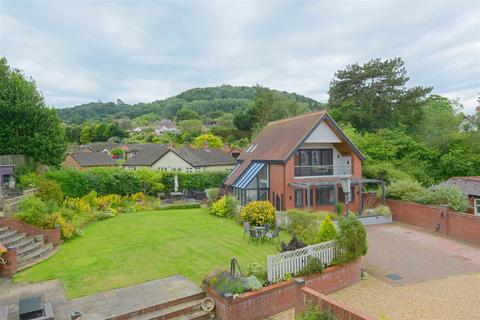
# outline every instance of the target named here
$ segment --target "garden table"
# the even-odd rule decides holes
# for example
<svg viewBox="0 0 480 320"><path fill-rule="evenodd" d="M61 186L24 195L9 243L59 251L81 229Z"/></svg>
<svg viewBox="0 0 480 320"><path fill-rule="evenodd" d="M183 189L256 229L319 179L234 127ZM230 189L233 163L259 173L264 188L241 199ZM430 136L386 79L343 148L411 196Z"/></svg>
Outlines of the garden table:
<svg viewBox="0 0 480 320"><path fill-rule="evenodd" d="M264 233L266 229L266 227L262 226L255 226L252 228L256 231L258 239L259 238L261 238L261 239L263 243L264 237Z"/></svg>

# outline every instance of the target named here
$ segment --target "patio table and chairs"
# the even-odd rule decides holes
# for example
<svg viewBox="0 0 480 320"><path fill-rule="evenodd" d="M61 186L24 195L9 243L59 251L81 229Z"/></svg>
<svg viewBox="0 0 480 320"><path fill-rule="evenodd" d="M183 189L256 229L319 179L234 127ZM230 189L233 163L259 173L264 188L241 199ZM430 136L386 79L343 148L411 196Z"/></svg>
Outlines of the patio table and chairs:
<svg viewBox="0 0 480 320"><path fill-rule="evenodd" d="M251 242L252 241L256 241L258 243L259 238L262 242L266 239L270 239L273 243L274 238L279 238L279 227L277 227L273 230L270 230L271 226L268 223L263 226L256 226L250 227L249 223L248 222L244 222L244 236L246 234L245 233L249 233Z"/></svg>

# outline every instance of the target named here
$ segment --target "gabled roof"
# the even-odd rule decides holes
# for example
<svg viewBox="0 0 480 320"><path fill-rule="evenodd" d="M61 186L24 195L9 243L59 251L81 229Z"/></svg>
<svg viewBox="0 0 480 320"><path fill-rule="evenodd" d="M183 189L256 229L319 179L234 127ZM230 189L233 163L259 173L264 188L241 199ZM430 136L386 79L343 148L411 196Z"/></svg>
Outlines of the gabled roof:
<svg viewBox="0 0 480 320"><path fill-rule="evenodd" d="M360 159L364 161L364 157L361 153L345 135L335 122L326 111L321 110L300 115L268 123L252 143L251 146L240 155L239 160L243 161L238 169L230 176L225 180L225 184L232 185L235 181L251 163L253 161L280 162L285 162L292 156L295 151L308 137L322 121L325 121L336 135L347 144L352 151L357 154Z"/></svg>
<svg viewBox="0 0 480 320"><path fill-rule="evenodd" d="M194 167L214 166L229 165L237 165L236 159L221 149L209 149L186 147L177 148L171 150L184 160L190 164Z"/></svg>
<svg viewBox="0 0 480 320"><path fill-rule="evenodd" d="M465 177L453 177L444 182L443 185L453 185L458 186L460 190L464 193L468 195L480 196L480 176L467 176Z"/></svg>
<svg viewBox="0 0 480 320"><path fill-rule="evenodd" d="M149 152L153 152L162 151L169 146L166 144L161 144L147 143L145 144L126 144L122 145L127 147L126 153L134 150L143 152L144 151Z"/></svg>
<svg viewBox="0 0 480 320"><path fill-rule="evenodd" d="M101 152L105 150L111 151L112 149L117 147L121 145L118 143L108 142L106 143L91 143L80 146L81 147L86 147L90 149L95 152Z"/></svg>
<svg viewBox="0 0 480 320"><path fill-rule="evenodd" d="M167 153L169 150L168 145L157 145L156 147L150 148L139 148L135 147L128 150L138 150L138 153L134 156L128 158L124 165L127 166L151 166Z"/></svg>
<svg viewBox="0 0 480 320"><path fill-rule="evenodd" d="M68 154L82 167L103 166L116 166L117 164L111 157L111 156L106 153L98 152L90 153L81 152L77 153L72 153Z"/></svg>

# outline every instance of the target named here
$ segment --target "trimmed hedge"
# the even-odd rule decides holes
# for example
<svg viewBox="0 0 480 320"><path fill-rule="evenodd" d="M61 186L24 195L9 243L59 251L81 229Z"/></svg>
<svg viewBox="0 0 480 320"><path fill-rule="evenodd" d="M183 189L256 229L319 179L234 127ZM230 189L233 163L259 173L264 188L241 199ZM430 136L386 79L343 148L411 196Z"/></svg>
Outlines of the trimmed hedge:
<svg viewBox="0 0 480 320"><path fill-rule="evenodd" d="M63 169L50 171L46 173L46 178L57 182L60 186L63 192L66 197L82 197L92 191L96 191L98 195L117 194L123 196L145 191L145 183L136 171L114 168L96 168L86 171L81 171L74 169ZM152 186L152 190L156 189L159 181L163 186L163 190L169 192L174 190L174 175L178 176L180 190L186 189L191 191L196 190L203 190L220 186L228 173L226 172L213 172L206 171L202 172L189 173L175 172L161 172L157 186Z"/></svg>

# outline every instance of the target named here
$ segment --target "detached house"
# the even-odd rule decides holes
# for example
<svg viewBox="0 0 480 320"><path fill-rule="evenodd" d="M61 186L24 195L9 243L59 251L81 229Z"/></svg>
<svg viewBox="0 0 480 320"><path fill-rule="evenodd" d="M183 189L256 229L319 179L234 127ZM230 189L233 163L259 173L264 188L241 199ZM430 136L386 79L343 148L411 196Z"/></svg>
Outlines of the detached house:
<svg viewBox="0 0 480 320"><path fill-rule="evenodd" d="M267 200L272 202L277 210L286 210L294 208L335 211L337 203L344 203L345 197L341 185L341 178L351 178L351 190L349 194L350 210L357 211L362 210L362 183L380 182L371 180L362 180L362 163L364 157L354 144L349 140L331 117L324 111L318 111L269 123L252 143L238 159L240 163L225 180L226 187L244 204L254 200Z"/></svg>
<svg viewBox="0 0 480 320"><path fill-rule="evenodd" d="M162 147L157 147L153 149L144 149L130 156L124 165L126 169L135 170L145 168L156 169L166 171L195 172L200 171L229 171L233 169L237 163L235 159L224 151L220 149L197 148L187 147L174 148L164 144Z"/></svg>

